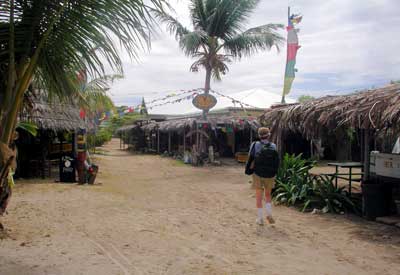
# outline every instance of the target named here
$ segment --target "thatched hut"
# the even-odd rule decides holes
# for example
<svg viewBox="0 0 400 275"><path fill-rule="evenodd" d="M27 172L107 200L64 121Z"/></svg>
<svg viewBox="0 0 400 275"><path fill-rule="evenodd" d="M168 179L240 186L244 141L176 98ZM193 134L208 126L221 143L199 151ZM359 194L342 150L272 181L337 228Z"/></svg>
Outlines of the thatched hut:
<svg viewBox="0 0 400 275"><path fill-rule="evenodd" d="M290 136L300 137L306 140L310 143L325 139L325 142L336 141L334 145L348 151L350 150L348 144L353 137L361 145L366 142L364 133L367 133L368 143L370 143L370 136L375 140L381 138L382 142L377 143L378 149L382 151L387 150L395 135L399 133L400 129L400 84L394 84L382 88L369 90L348 95L336 96L327 96L300 104L280 105L270 108L262 115L260 119L263 124L271 127L273 137L284 150L284 144ZM343 158L352 157L348 155ZM380 137L385 136L384 140ZM341 158L340 153L337 157Z"/></svg>
<svg viewBox="0 0 400 275"><path fill-rule="evenodd" d="M361 161L363 168L362 187L364 214L369 217L387 215L395 212L394 201L400 200L400 174L398 173L400 165L400 155L392 153L392 149L400 133L400 84L393 84L381 88L358 92L348 95L324 97L300 104L284 105L276 106L266 111L261 118L262 123L271 127L273 138L277 143L282 152L288 152L293 153L293 147L305 141L300 151L306 151L316 145L319 154L325 146L325 157L329 152L329 147L333 147L337 158L354 158ZM291 138L296 137L295 143ZM352 151L353 155L347 154Z"/></svg>
<svg viewBox="0 0 400 275"><path fill-rule="evenodd" d="M213 152L222 157L229 157L234 155L239 152L247 152L250 144L256 137L256 131L259 126L257 116L253 116L247 113L237 112L238 110L227 110L214 113L211 112L206 120L202 119L200 114L196 114L178 117L173 117L161 122L153 122L143 126L142 128L145 133L147 142L148 150L161 153L166 152L172 155L179 155L183 156L184 153L194 151L199 154L205 155L209 154L209 147L212 146ZM259 114L263 111L258 110Z"/></svg>
<svg viewBox="0 0 400 275"><path fill-rule="evenodd" d="M17 142L18 150L18 168L16 172L18 176L24 177L51 176L52 166L58 166L60 155L67 155L73 156L75 152L75 138L74 134L77 129L82 129L87 128L85 123L80 117L80 111L78 107L72 104L50 103L43 98L34 98L32 97L20 114L19 121L34 123L38 128L38 134L35 138L22 130L19 131L20 137Z"/></svg>

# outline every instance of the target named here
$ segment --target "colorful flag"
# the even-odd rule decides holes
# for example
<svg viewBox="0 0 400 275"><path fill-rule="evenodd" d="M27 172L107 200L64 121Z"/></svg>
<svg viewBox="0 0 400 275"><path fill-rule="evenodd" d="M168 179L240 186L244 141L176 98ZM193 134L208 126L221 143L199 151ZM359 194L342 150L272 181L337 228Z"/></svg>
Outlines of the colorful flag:
<svg viewBox="0 0 400 275"><path fill-rule="evenodd" d="M83 119L85 118L86 114L85 115L85 110L84 109L80 109L80 118Z"/></svg>
<svg viewBox="0 0 400 275"><path fill-rule="evenodd" d="M297 71L295 67L296 63L296 58L298 49L300 48L298 40L298 30L293 27L302 21L302 16L294 14L290 15L290 9L289 7L288 18L288 23L287 30L288 34L287 41L287 62L286 64L285 75L283 93L283 97L288 94L289 94Z"/></svg>

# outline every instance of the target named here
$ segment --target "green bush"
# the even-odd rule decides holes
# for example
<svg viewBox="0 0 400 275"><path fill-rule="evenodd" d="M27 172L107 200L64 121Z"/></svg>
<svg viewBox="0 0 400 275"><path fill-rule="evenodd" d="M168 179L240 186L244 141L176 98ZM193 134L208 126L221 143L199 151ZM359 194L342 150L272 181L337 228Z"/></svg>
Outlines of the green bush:
<svg viewBox="0 0 400 275"><path fill-rule="evenodd" d="M112 132L109 129L105 128L100 128L100 130L93 135L93 134L88 135L87 140L89 147L97 147L101 146L105 143L111 140L112 136Z"/></svg>
<svg viewBox="0 0 400 275"><path fill-rule="evenodd" d="M339 213L346 211L356 211L355 205L344 190L344 187L334 187L333 178L325 175L313 175L309 172L315 165L317 161L312 161L303 159L301 154L297 156L285 154L277 174L275 188L272 195L276 203L299 207L304 211L316 208L324 212Z"/></svg>
<svg viewBox="0 0 400 275"><path fill-rule="evenodd" d="M310 177L309 170L312 169L315 164L315 161L308 161L303 159L301 154L297 156L291 155L286 154L282 161L276 177L276 184L273 193L274 200L278 203L287 205L289 206L304 202L307 197L312 189L312 184L310 181Z"/></svg>
<svg viewBox="0 0 400 275"><path fill-rule="evenodd" d="M321 209L324 213L328 212L335 213L340 213L346 211L356 211L355 206L352 200L348 197L348 193L344 191L345 187L336 187L334 183L332 178L326 175L313 176L313 186L312 195L306 198L304 204L303 211L309 207Z"/></svg>

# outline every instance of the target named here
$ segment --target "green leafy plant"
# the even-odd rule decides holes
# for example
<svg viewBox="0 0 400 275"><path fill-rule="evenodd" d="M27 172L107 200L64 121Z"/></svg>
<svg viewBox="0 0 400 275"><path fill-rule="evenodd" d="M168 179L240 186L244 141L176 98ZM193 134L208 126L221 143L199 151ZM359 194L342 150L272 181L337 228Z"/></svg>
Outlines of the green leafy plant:
<svg viewBox="0 0 400 275"><path fill-rule="evenodd" d="M294 206L298 207L303 211L311 210L315 208L321 210L325 213L329 212L334 213L340 213L349 211L358 212L356 205L349 197L344 187L336 187L331 176L323 175L313 175L309 172L316 164L317 162L303 159L301 154L296 156L286 154L283 159L280 168L276 177L276 184L272 194L275 202L289 206Z"/></svg>
<svg viewBox="0 0 400 275"><path fill-rule="evenodd" d="M297 156L293 155L286 154L283 159L280 167L277 174L276 179L276 185L273 194L275 202L284 204L289 205L295 205L304 201L309 194L312 189L311 176L310 178L309 170L313 168L315 164L315 161L310 161L303 159L301 154Z"/></svg>
<svg viewBox="0 0 400 275"><path fill-rule="evenodd" d="M348 197L348 193L344 189L346 187L336 187L334 183L332 178L326 175L319 175L313 177L313 186L312 195L305 200L303 210L305 210L309 207L321 209L324 212L339 213L347 211L356 211L354 202Z"/></svg>
<svg viewBox="0 0 400 275"><path fill-rule="evenodd" d="M18 122L16 129L21 129L27 132L33 136L37 136L38 130L38 128L36 124L29 122Z"/></svg>

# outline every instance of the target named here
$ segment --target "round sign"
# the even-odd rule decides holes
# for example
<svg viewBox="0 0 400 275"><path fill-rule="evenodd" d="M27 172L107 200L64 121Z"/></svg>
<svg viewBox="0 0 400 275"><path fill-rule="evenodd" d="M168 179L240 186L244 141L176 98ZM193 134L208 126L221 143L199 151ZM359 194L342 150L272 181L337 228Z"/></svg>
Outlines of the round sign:
<svg viewBox="0 0 400 275"><path fill-rule="evenodd" d="M195 107L202 110L208 110L212 108L216 105L217 101L217 100L213 95L207 94L200 94L195 97L192 102Z"/></svg>
<svg viewBox="0 0 400 275"><path fill-rule="evenodd" d="M65 166L65 167L69 168L71 166L71 162L68 160L66 160L64 164Z"/></svg>

